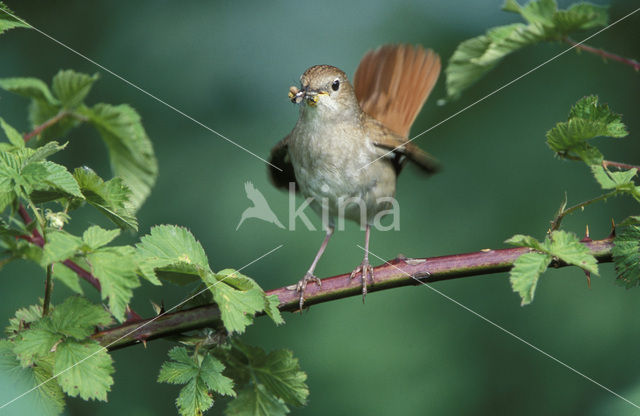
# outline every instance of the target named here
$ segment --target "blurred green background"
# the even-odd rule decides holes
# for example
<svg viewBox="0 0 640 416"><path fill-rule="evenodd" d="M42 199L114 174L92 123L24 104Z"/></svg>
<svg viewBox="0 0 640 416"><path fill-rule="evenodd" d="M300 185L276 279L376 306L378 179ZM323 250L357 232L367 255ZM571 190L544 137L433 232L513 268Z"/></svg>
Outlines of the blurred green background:
<svg viewBox="0 0 640 416"><path fill-rule="evenodd" d="M482 33L489 27L519 21L516 15L500 11L501 1L454 0L435 2L338 1L316 2L25 1L7 0L7 5L30 23L266 159L271 147L291 130L299 113L287 100L288 88L309 65L331 63L352 74L365 51L388 42L418 43L437 50L445 63L459 42ZM633 414L639 410L423 286L372 293L363 307L359 297L319 305L302 315L286 314L287 325L276 327L264 318L248 329L245 339L268 349L291 348L308 374L311 393L307 407L293 410L293 414L523 414ZM400 179L401 231L372 233L371 252L384 258L433 256L504 247L503 240L519 232L542 238L566 191L570 205L597 196L599 189L584 165L555 159L543 136L556 122L565 120L570 106L584 95L597 94L623 117L632 134L624 139L597 142L608 159L640 164L638 73L618 63L606 63L592 55L569 52L416 140L442 161L444 172L426 181L414 169L407 169ZM139 213L142 235L155 223L186 225L203 244L214 270L244 265L281 243L283 248L244 270L266 289L289 285L303 276L323 237L322 231L289 231L252 219L235 231L241 212L248 206L243 183L251 180L286 224L289 198L268 184L265 164L34 31L13 30L0 37L0 76L35 76L48 80L61 68L102 75L87 102L129 103L139 111L159 158L160 174L156 188ZM640 341L640 292L615 286L613 265L603 264L588 290L584 274L573 267L544 274L532 305L523 308L504 274L437 283L437 289L632 401L640 404L640 366L636 354ZM171 343L161 340L115 352L115 383L107 404L68 399L67 415L173 415L177 387L154 382ZM437 107L436 100L445 96L443 76L414 126L412 134L423 131L565 49L567 45L545 44L526 48L510 57L456 101ZM0 321L6 323L15 309L35 303L42 294L43 273L37 266L21 263L4 267L0 284ZM609 235L611 216L617 221L638 212L636 203L622 198L594 206L565 220L564 228L581 234L588 223L593 239ZM322 277L349 271L361 261L363 234L355 224L335 236L316 272ZM90 128L72 131L70 146L55 160L71 167L89 165L104 177L110 173L103 145ZM593 38L589 43L628 57L640 58L640 13ZM167 285L158 289L145 284L135 292L134 310L152 316L149 300L171 306L184 298L187 290ZM25 132L28 128L25 100L0 91L0 115ZM90 223L108 224L87 209L75 215L69 230L81 231ZM637 1L612 2L611 22L636 9ZM71 293L58 283L53 301L62 300ZM210 413L221 414L225 403L221 399ZM138 236L123 236L117 242L135 242Z"/></svg>

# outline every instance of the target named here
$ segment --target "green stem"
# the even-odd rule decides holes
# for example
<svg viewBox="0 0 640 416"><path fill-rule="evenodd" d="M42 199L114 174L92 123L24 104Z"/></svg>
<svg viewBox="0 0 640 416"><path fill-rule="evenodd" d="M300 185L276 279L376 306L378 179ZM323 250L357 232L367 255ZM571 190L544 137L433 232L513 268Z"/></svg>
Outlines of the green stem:
<svg viewBox="0 0 640 416"><path fill-rule="evenodd" d="M617 195L619 192L617 189L608 193L599 196L590 200L585 201L569 208L564 210L556 216L552 222L550 232L558 229L562 220L565 216L585 207L591 204Z"/></svg>
<svg viewBox="0 0 640 416"><path fill-rule="evenodd" d="M50 303L51 295L53 288L53 282L52 278L53 268L53 264L51 264L46 267L46 272L45 291L43 305L43 317L48 315Z"/></svg>

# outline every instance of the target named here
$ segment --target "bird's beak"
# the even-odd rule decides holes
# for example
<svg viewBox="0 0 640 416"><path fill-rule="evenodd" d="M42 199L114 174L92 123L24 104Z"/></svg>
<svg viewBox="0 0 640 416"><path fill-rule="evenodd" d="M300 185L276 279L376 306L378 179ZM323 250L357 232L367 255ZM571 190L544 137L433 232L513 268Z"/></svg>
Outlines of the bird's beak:
<svg viewBox="0 0 640 416"><path fill-rule="evenodd" d="M292 103L299 103L305 100L307 104L311 106L315 106L319 99L319 95L327 94L326 92L313 90L306 87L299 89L294 86L290 87L288 95Z"/></svg>

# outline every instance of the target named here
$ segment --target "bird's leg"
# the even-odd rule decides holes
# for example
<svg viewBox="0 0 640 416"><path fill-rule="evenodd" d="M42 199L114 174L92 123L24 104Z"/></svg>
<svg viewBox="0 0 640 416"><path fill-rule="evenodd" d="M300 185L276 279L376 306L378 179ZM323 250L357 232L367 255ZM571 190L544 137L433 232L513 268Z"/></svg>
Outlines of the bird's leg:
<svg viewBox="0 0 640 416"><path fill-rule="evenodd" d="M354 269L349 278L350 279L354 278L359 272L361 275L363 302L363 304L367 293L367 276L369 276L373 284L374 280L373 267L370 265L368 256L369 252L370 226L367 223L365 233L365 251L363 260L361 264Z"/></svg>
<svg viewBox="0 0 640 416"><path fill-rule="evenodd" d="M306 288L309 281L315 281L321 288L321 280L314 275L313 273L318 262L324 252L333 233L334 229L332 225L327 227L327 228L325 237L309 269L303 278L297 283L296 287L296 291L300 293L299 302L299 307L301 311L304 303L304 293Z"/></svg>

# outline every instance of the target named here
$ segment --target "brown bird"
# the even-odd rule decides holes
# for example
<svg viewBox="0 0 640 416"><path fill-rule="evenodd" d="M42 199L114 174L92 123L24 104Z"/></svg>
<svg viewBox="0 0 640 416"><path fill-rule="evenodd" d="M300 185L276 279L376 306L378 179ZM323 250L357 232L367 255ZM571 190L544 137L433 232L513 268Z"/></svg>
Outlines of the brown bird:
<svg viewBox="0 0 640 416"><path fill-rule="evenodd" d="M438 55L419 46L401 45L386 45L365 54L357 69L352 86L343 70L327 65L317 65L306 70L300 79L301 88L291 87L289 94L292 102L301 104L299 119L291 132L271 150L271 163L283 170L270 167L270 177L276 187L289 189L289 183L294 182L305 197L312 198L311 207L318 213L329 219L324 240L308 271L296 286L302 310L306 286L312 280L321 286L321 281L312 274L334 231L335 217L343 217L361 223L365 228L365 254L362 262L351 274L350 278L361 275L363 301L367 291L367 276L373 284L373 269L369 262L368 255L371 224L378 214L390 210L390 199L395 196L396 179L406 161L413 162L425 172L434 173L437 169L436 160L408 140L410 128L435 84L441 67Z"/></svg>

